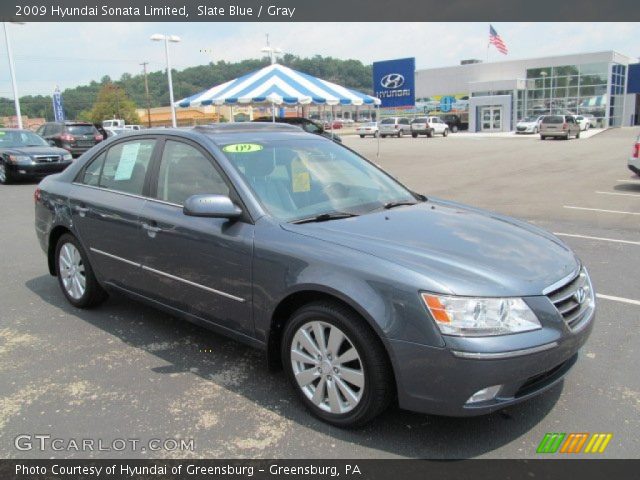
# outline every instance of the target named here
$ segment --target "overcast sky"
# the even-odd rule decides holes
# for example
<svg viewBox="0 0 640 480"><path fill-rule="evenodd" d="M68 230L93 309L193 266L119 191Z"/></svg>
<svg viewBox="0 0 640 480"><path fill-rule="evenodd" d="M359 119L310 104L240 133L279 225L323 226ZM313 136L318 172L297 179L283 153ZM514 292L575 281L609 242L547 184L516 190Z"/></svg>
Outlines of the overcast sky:
<svg viewBox="0 0 640 480"><path fill-rule="evenodd" d="M148 61L150 70L161 70L164 65L163 45L148 40L152 33L167 33L180 35L182 43L171 45L173 66L178 69L220 60L233 61L261 56L260 50L265 44L265 34L269 32L272 45L292 54L303 56L323 55L345 59L352 58L368 63L378 60L415 56L418 69L459 64L460 59L473 58L486 59L489 26L485 23L153 23L30 23L23 25L9 24L20 95L33 94L50 94L57 84L62 89L98 80L106 74L117 80L125 71L134 74L141 72L140 62ZM510 54L503 56L492 47L490 61L607 50L614 50L633 57L640 55L640 23L493 23L496 29L508 46ZM4 35L0 35L0 96L12 97Z"/></svg>

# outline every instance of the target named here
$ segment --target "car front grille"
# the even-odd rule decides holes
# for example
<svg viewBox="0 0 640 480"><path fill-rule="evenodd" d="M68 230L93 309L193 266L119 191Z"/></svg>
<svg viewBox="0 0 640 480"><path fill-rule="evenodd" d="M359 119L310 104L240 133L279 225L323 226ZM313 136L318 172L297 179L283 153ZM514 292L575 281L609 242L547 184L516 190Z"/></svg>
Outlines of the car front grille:
<svg viewBox="0 0 640 480"><path fill-rule="evenodd" d="M37 163L48 163L59 162L61 157L58 155L38 155L34 156L34 158Z"/></svg>
<svg viewBox="0 0 640 480"><path fill-rule="evenodd" d="M591 284L586 271L582 269L579 274L567 283L547 294L548 297L562 316L570 329L574 330L578 327L582 320L586 318L594 306L594 295Z"/></svg>
<svg viewBox="0 0 640 480"><path fill-rule="evenodd" d="M522 126L518 126L517 129L517 131L526 131L527 127Z"/></svg>

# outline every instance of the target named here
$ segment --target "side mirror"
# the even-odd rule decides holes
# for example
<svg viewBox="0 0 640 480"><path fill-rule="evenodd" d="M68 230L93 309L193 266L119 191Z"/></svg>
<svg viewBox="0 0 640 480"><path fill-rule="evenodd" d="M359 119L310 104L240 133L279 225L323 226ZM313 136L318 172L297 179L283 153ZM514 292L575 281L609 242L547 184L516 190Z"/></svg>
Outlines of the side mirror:
<svg viewBox="0 0 640 480"><path fill-rule="evenodd" d="M183 207L183 214L190 216L234 219L242 216L242 210L236 205L232 201L229 197L222 195L206 194L204 195L193 195L186 200Z"/></svg>

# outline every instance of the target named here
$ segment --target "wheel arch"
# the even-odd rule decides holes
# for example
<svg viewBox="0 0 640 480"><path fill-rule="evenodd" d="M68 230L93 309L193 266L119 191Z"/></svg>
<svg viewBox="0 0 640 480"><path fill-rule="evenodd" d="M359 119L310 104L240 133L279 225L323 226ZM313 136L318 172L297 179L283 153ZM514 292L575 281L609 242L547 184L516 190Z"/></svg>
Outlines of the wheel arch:
<svg viewBox="0 0 640 480"><path fill-rule="evenodd" d="M270 317L270 324L267 341L267 360L270 369L277 370L282 368L280 351L284 327L293 313L305 304L318 301L325 301L334 302L347 308L364 319L366 323L372 330L381 343L394 378L394 385L396 384L395 365L388 345L380 327L364 308L359 303L336 290L324 286L309 285L300 288L284 296L276 305Z"/></svg>
<svg viewBox="0 0 640 480"><path fill-rule="evenodd" d="M56 276L55 257L55 252L58 241L63 234L68 233L73 235L73 232L67 227L63 225L58 225L53 228L49 234L48 246L47 247L47 259L49 271L52 276Z"/></svg>

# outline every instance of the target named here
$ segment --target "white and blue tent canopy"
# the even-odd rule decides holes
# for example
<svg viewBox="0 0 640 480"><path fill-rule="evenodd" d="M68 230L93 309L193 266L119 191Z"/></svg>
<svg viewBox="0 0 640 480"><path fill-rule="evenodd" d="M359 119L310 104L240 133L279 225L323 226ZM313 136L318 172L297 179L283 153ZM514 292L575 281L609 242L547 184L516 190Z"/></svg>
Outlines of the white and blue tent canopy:
<svg viewBox="0 0 640 480"><path fill-rule="evenodd" d="M303 73L278 64L272 64L262 69L214 87L176 102L175 106L182 107L216 105L259 104L286 105L305 105L309 104L324 105L380 105L379 99Z"/></svg>

